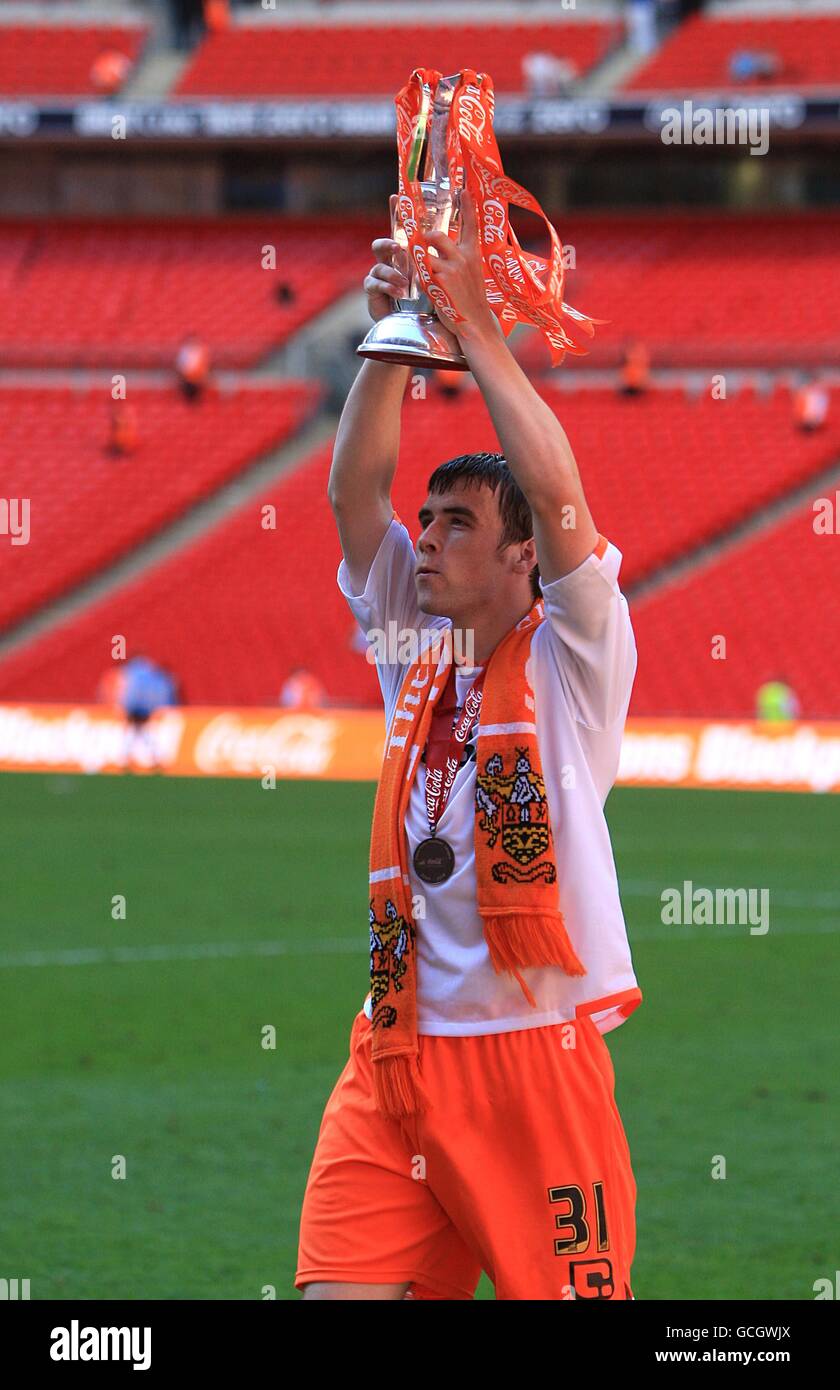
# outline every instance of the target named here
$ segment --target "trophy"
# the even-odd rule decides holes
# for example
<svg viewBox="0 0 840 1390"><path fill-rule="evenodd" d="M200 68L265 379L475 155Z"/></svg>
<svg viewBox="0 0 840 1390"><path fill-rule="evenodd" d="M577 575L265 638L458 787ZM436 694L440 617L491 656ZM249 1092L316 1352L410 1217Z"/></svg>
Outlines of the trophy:
<svg viewBox="0 0 840 1390"><path fill-rule="evenodd" d="M415 262L409 253L409 240L400 212L400 197L391 196L391 236L399 248L392 258L392 264L403 273L408 282L408 296L395 299L396 310L375 323L356 351L360 355L399 364L468 371L468 365L455 334L440 321L425 290ZM423 208L420 224L423 231L459 232L460 226L460 187L453 189L447 158L447 130L455 88L461 73L440 80L433 94L429 83L424 83L422 100L413 133L408 163L408 176L412 180L421 169L419 185Z"/></svg>
<svg viewBox="0 0 840 1390"><path fill-rule="evenodd" d="M561 364L566 353L583 356L587 351L569 335L570 325L592 338L595 324L607 321L590 318L563 302L565 272L561 240L537 201L520 184L505 175L493 129L494 97L492 79L469 69L445 78L437 70L417 68L396 98L399 193L390 200L392 240L398 244L391 260L408 281L408 296L396 300L396 310L376 322L357 349L358 355L408 365L468 371L468 364L455 332L441 321L441 312L454 325L463 319L435 276L436 253L424 238L429 231L444 232L457 242L461 227L460 200L462 189L468 188L474 201L487 300L506 338L517 323L531 324L543 332L554 366ZM509 206L512 202L543 219L551 244L548 258L523 250L510 223Z"/></svg>

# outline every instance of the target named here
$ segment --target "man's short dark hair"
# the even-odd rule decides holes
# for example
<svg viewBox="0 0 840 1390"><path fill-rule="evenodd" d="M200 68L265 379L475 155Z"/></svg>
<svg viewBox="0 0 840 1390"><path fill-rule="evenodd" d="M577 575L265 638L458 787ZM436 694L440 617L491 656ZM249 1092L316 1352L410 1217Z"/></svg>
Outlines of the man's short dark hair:
<svg viewBox="0 0 840 1390"><path fill-rule="evenodd" d="M439 465L427 481L429 494L438 494L448 491L458 480L470 480L475 486L488 485L496 494L502 525L502 533L499 548L533 538L533 520L530 505L512 473L504 454L496 452L476 452L455 457ZM533 598L540 598L539 569L536 564L529 574Z"/></svg>

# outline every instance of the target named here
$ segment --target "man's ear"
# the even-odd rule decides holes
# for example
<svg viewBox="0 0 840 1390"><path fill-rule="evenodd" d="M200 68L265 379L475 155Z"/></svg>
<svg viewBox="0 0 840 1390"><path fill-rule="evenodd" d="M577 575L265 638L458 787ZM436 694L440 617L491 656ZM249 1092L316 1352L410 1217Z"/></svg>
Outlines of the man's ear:
<svg viewBox="0 0 840 1390"><path fill-rule="evenodd" d="M516 572L521 573L530 574L534 567L538 563L535 542L533 537L521 543L521 547L518 558L515 565Z"/></svg>

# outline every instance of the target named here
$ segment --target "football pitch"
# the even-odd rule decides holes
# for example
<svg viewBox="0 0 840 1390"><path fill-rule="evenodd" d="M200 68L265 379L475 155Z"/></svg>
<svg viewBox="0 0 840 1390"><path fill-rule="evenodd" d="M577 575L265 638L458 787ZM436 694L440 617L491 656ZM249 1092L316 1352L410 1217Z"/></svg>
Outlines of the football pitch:
<svg viewBox="0 0 840 1390"><path fill-rule="evenodd" d="M294 782L267 791L256 781L11 774L0 777L0 823L4 866L0 921L0 1169L0 1277L29 1279L33 1298L292 1299L299 1207L324 1103L346 1058L350 1027L367 991L367 854L374 785ZM840 889L840 797L617 789L607 806L642 1005L608 1040L638 1187L634 1292L639 1299L814 1299L814 1282L840 1269L837 1171ZM662 923L662 892L687 882L700 887L769 890L769 927ZM485 1277L477 1297L494 1297Z"/></svg>

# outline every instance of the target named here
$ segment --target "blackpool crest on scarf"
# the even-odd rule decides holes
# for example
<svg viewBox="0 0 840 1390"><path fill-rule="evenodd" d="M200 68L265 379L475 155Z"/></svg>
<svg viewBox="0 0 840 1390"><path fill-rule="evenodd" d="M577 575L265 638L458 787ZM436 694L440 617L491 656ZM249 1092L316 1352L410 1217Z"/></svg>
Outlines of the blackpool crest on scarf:
<svg viewBox="0 0 840 1390"><path fill-rule="evenodd" d="M422 367L468 370L468 364L453 330L463 319L436 278L434 252L428 244L427 233L442 230L458 243L461 228L460 195L465 187L472 193L476 208L487 300L506 338L517 323L532 324L545 336L553 367L561 364L566 353L586 355L579 337L592 338L595 324L606 321L590 318L564 302L565 272L562 243L536 199L504 172L493 126L494 92L491 76L468 69L446 78L435 69L417 68L396 97L398 168L398 193L391 197L391 237L399 245L392 261L408 278L408 296L396 300L396 310L376 322L356 351L364 357ZM535 214L544 221L551 245L548 258L523 250L510 223L511 203Z"/></svg>

